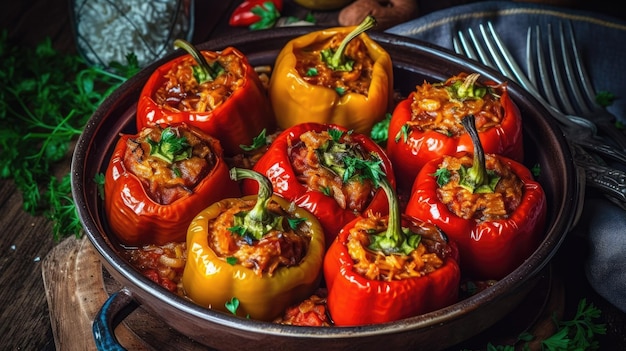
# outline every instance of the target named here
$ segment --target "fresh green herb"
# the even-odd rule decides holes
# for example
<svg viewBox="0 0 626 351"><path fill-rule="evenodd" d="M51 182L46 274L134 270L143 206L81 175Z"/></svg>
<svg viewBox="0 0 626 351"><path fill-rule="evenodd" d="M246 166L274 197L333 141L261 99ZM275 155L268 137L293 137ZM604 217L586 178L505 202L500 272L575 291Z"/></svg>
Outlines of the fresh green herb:
<svg viewBox="0 0 626 351"><path fill-rule="evenodd" d="M531 169L531 173L532 173L534 177L538 177L541 173L541 167L537 162Z"/></svg>
<svg viewBox="0 0 626 351"><path fill-rule="evenodd" d="M546 351L591 351L600 349L599 343L596 339L597 336L606 334L606 325L594 322L601 316L601 311L592 304L588 304L584 298L579 301L577 312L573 319L568 321L559 321L555 318L552 319L557 328L556 332L541 342L541 350ZM487 351L508 351L521 350L526 351L530 350L529 343L536 338L528 332L524 332L518 336L518 345L495 345L490 342L487 346Z"/></svg>
<svg viewBox="0 0 626 351"><path fill-rule="evenodd" d="M388 136L388 131L392 115L389 113L387 113L384 119L374 124L370 133L370 137L379 145L383 145L387 142Z"/></svg>
<svg viewBox="0 0 626 351"><path fill-rule="evenodd" d="M289 227L293 230L296 230L300 223L306 222L306 219L304 218L287 218L288 223Z"/></svg>
<svg viewBox="0 0 626 351"><path fill-rule="evenodd" d="M450 170L445 167L440 167L436 172L431 175L434 177L436 177L436 181L439 187L443 186L449 182L451 177L451 173Z"/></svg>
<svg viewBox="0 0 626 351"><path fill-rule="evenodd" d="M370 179L377 183L385 174L381 166L382 162L381 158L363 159L356 157L344 157L345 170L343 177L343 182L347 182L351 178L357 174L362 179Z"/></svg>
<svg viewBox="0 0 626 351"><path fill-rule="evenodd" d="M335 128L329 128L328 131L329 136L330 136L334 143L335 142L339 142L343 134L343 131L340 130Z"/></svg>
<svg viewBox="0 0 626 351"><path fill-rule="evenodd" d="M599 91L596 96L595 99L598 104L603 107L606 107L611 105L614 101L616 97L613 93L606 91Z"/></svg>
<svg viewBox="0 0 626 351"><path fill-rule="evenodd" d="M103 173L99 173L95 175L94 180L94 181L97 185L98 192L99 196L103 201L105 197L104 186L105 180L105 176Z"/></svg>
<svg viewBox="0 0 626 351"><path fill-rule="evenodd" d="M411 130L411 128L408 124L404 124L401 128L396 135L394 140L396 143L400 141L401 137L403 141L403 142L407 142L410 130Z"/></svg>
<svg viewBox="0 0 626 351"><path fill-rule="evenodd" d="M148 138L147 141L150 146L150 155L160 159L172 165L172 163L190 158L192 154L192 148L185 137L178 136L170 126L162 130L160 140L156 141Z"/></svg>
<svg viewBox="0 0 626 351"><path fill-rule="evenodd" d="M319 73L317 69L318 68L313 67L309 67L306 72L306 76L311 77L317 76Z"/></svg>
<svg viewBox="0 0 626 351"><path fill-rule="evenodd" d="M236 315L236 313L239 307L240 303L240 302L236 297L232 297L231 300L226 302L225 305L226 309L232 313L234 315Z"/></svg>
<svg viewBox="0 0 626 351"><path fill-rule="evenodd" d="M229 265L233 265L237 264L238 260L236 257L234 257L230 256L232 257L228 257L227 256L226 261Z"/></svg>
<svg viewBox="0 0 626 351"><path fill-rule="evenodd" d="M78 220L71 195L70 174L60 174L66 166L72 151L72 143L82 131L87 121L104 99L120 85L139 70L136 59L133 55L128 56L128 65L114 64L111 71L88 66L81 56L64 54L55 50L50 39L45 39L35 48L23 47L9 42L7 31L0 32L0 95L0 122L3 126L0 132L0 176L4 179L12 179L22 195L24 210L33 215L43 215L52 221L56 240L68 235L82 235L82 227Z"/></svg>
<svg viewBox="0 0 626 351"><path fill-rule="evenodd" d="M321 187L320 190L324 195L329 196L332 194L330 187L326 186L325 187Z"/></svg>
<svg viewBox="0 0 626 351"><path fill-rule="evenodd" d="M257 136L253 138L252 144L248 146L246 145L240 145L241 148L245 151L252 151L260 148L264 146L268 145L266 134L266 129L264 128Z"/></svg>
<svg viewBox="0 0 626 351"><path fill-rule="evenodd" d="M339 96L341 96L345 95L346 91L347 90L343 87L336 87L335 90Z"/></svg>

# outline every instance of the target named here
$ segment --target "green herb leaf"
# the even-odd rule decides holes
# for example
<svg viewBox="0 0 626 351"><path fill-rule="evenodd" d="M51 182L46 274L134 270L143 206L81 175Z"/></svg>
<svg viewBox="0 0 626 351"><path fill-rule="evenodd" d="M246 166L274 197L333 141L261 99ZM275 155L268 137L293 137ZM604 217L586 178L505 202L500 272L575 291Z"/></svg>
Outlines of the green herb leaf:
<svg viewBox="0 0 626 351"><path fill-rule="evenodd" d="M374 124L370 133L370 136L377 144L382 145L386 143L388 138L388 131L392 115L389 113L387 113L384 119Z"/></svg>
<svg viewBox="0 0 626 351"><path fill-rule="evenodd" d="M22 195L24 210L33 215L43 215L53 222L53 233L55 240L70 234L80 236L83 228L78 220L71 194L69 175L51 176L70 159L72 144L81 133L87 121L105 98L131 76L139 70L136 59L129 55L127 65L117 64L112 66L110 70L89 66L80 56L63 54L53 49L51 40L47 38L34 48L9 43L6 29L0 35L0 91L0 122L3 126L0 132L0 147L3 151L0 155L0 176L5 179L12 179Z"/></svg>
<svg viewBox="0 0 626 351"><path fill-rule="evenodd" d="M443 186L449 182L451 177L451 173L448 168L442 167L436 170L436 172L431 175L436 178L436 180L439 187Z"/></svg>
<svg viewBox="0 0 626 351"><path fill-rule="evenodd" d="M253 138L252 144L248 146L244 145L240 145L241 148L245 151L252 151L268 145L266 134L266 129L264 128L257 136Z"/></svg>
<svg viewBox="0 0 626 351"><path fill-rule="evenodd" d="M240 302L236 297L232 297L231 300L226 302L225 305L226 309L232 313L234 315L236 315L240 304Z"/></svg>
<svg viewBox="0 0 626 351"><path fill-rule="evenodd" d="M296 230L300 223L306 222L306 219L304 218L297 218L299 217L291 218L292 217L288 218L287 219L289 227L293 230Z"/></svg>
<svg viewBox="0 0 626 351"><path fill-rule="evenodd" d="M598 104L603 107L606 107L611 105L614 101L616 97L613 93L606 91L599 91L596 96L595 99Z"/></svg>
<svg viewBox="0 0 626 351"><path fill-rule="evenodd" d="M155 141L150 139L147 140L151 147L150 150L150 155L154 156L170 164L179 161L190 158L192 154L192 148L185 137L178 136L170 126L161 131L161 137L159 141Z"/></svg>

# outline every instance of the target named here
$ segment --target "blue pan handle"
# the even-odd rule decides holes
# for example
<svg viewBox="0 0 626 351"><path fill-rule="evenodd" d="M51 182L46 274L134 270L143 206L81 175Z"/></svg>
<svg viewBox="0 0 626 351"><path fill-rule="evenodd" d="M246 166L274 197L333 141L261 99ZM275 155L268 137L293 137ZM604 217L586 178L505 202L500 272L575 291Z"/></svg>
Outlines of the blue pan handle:
<svg viewBox="0 0 626 351"><path fill-rule="evenodd" d="M93 322L92 330L97 350L102 351L127 351L118 341L114 332L116 326L130 313L138 307L138 305L130 292L126 289L121 289L110 296L99 310Z"/></svg>

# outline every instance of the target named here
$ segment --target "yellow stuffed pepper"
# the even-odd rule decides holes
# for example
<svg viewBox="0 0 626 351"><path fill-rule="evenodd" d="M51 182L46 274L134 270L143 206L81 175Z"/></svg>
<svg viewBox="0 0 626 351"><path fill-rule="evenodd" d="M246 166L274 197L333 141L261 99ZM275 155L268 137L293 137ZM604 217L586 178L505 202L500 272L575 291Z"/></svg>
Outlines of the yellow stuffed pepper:
<svg viewBox="0 0 626 351"><path fill-rule="evenodd" d="M258 194L241 198L228 198L215 203L199 213L190 224L187 237L187 258L182 280L185 293L194 302L206 307L258 320L270 321L281 315L287 307L299 303L312 295L320 283L325 244L323 231L320 224L312 214L272 194L271 183L262 175L251 170L232 168L231 179L252 178L260 183Z"/></svg>
<svg viewBox="0 0 626 351"><path fill-rule="evenodd" d="M358 27L339 27L315 31L291 40L283 47L276 60L269 84L269 95L278 126L284 129L303 122L330 123L337 124L360 133L369 134L373 125L384 118L386 113L390 112L393 105L393 68L390 55L364 32L376 24L375 18L369 16Z"/></svg>

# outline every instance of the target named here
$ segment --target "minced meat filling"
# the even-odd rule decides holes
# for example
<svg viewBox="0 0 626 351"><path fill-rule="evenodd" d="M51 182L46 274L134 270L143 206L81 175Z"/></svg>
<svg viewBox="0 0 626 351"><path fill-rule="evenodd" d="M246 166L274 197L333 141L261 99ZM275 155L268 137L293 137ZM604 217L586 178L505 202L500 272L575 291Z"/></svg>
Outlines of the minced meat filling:
<svg viewBox="0 0 626 351"><path fill-rule="evenodd" d="M447 245L441 245L441 242L433 239L439 236L434 226L428 226L410 229L416 233L423 234L419 246L408 255L400 254L385 255L381 252L369 250L370 241L369 234L385 231L388 226L387 217L371 214L359 220L350 230L347 246L350 255L354 262L354 270L368 279L386 281L400 280L409 278L422 276L436 270L442 266L444 257L448 254L446 250Z"/></svg>
<svg viewBox="0 0 626 351"><path fill-rule="evenodd" d="M209 63L217 62L224 68L224 72L220 74L213 80L199 84L193 76L193 67L198 65L190 55L173 67L164 76L166 80L156 92L154 98L155 102L164 109L177 112L182 111L204 112L214 110L223 103L238 89L244 84L245 67L240 57L234 53L218 55L217 53L204 51L202 53Z"/></svg>
<svg viewBox="0 0 626 351"><path fill-rule="evenodd" d="M321 191L333 197L340 207L360 212L365 209L371 200L376 187L370 179L348 179L345 183L340 175L327 167L323 166L320 160L319 151L324 145L332 139L327 131L319 132L310 131L300 135L300 142L296 142L291 148L290 153L291 163L300 183L305 184L312 190ZM351 156L364 158L368 155L359 145L351 140L349 134L344 133L340 142L350 144L346 149L350 151ZM333 155L339 158L343 155Z"/></svg>
<svg viewBox="0 0 626 351"><path fill-rule="evenodd" d="M282 266L291 266L298 265L307 253L311 235L307 228L309 228L305 223L300 225L297 232L293 230L273 230L266 234L252 246L242 237L228 229L234 227L234 215L240 212L248 211L254 207L256 199L250 200L240 199L209 222L208 232L209 236L209 245L216 255L225 259L231 257L236 258L239 265L252 269L258 274L266 273L272 275L275 270ZM290 216L277 203L270 201L267 208L270 212L277 213L283 216ZM288 224L283 227L289 228Z"/></svg>
<svg viewBox="0 0 626 351"><path fill-rule="evenodd" d="M147 140L160 141L162 129L155 127L153 128L146 128L139 133L138 137L128 139L124 162L126 169L140 179L147 194L154 201L163 205L168 205L188 194L212 171L216 164L217 158L209 143L187 129L180 127L170 127L180 137L184 137L192 149L192 157L171 163L150 155L151 146Z"/></svg>
<svg viewBox="0 0 626 351"><path fill-rule="evenodd" d="M459 80L465 79L464 74L451 78L443 84L433 84L426 82L416 88L411 105L412 120L407 122L409 126L423 131L432 130L451 136L458 136L465 133L465 129L460 122L463 117L471 114L475 116L477 131L484 131L500 124L504 117L504 110L499 97L490 91L481 98L474 98L456 99L452 98L446 87Z"/></svg>
<svg viewBox="0 0 626 351"><path fill-rule="evenodd" d="M458 216L465 219L474 219L479 222L496 220L505 218L516 209L522 200L523 190L523 184L507 165L499 159L486 154L486 168L493 171L501 177L493 193L472 193L459 185L459 170L461 166L471 167L473 160L471 156L465 156L461 158L446 156L439 168L447 168L451 173L451 178L449 182L438 189L437 194L441 202L447 205L450 210Z"/></svg>
<svg viewBox="0 0 626 351"><path fill-rule="evenodd" d="M325 49L331 47L334 51L339 45L346 35L335 35L329 40L317 42L309 47L294 50L294 54L297 59L295 68L302 79L310 84L314 85L327 87L333 89L340 89L345 93L357 93L367 96L371 82L374 60L370 57L364 42L358 37L349 42L345 50L344 55L355 62L352 71L336 71L331 69L322 61L320 52Z"/></svg>

